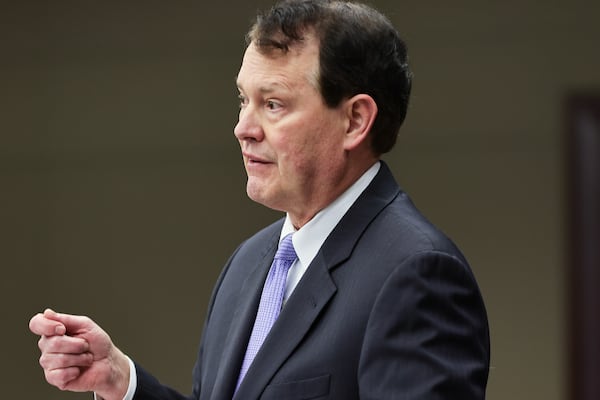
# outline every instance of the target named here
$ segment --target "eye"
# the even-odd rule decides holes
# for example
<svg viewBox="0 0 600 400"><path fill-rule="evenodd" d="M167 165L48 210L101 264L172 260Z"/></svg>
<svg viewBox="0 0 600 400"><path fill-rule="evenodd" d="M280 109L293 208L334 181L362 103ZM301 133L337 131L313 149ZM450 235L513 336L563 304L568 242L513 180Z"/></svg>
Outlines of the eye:
<svg viewBox="0 0 600 400"><path fill-rule="evenodd" d="M266 103L266 108L272 111L275 111L281 108L282 106L279 102L272 100L267 100Z"/></svg>
<svg viewBox="0 0 600 400"><path fill-rule="evenodd" d="M248 101L246 97L242 94L238 94L239 107L242 108L246 106Z"/></svg>

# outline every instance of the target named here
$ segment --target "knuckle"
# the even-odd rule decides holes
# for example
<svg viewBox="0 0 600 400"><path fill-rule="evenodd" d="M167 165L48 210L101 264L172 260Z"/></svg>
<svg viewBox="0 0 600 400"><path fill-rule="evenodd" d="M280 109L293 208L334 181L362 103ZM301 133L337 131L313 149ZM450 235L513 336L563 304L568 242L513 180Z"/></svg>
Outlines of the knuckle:
<svg viewBox="0 0 600 400"><path fill-rule="evenodd" d="M50 384L55 386L59 386L61 383L59 379L58 375L55 370L45 370L45 375L46 381Z"/></svg>
<svg viewBox="0 0 600 400"><path fill-rule="evenodd" d="M56 368L61 366L61 361L62 355L58 354L49 354L45 353L41 355L39 362L42 367L46 370L51 371Z"/></svg>
<svg viewBox="0 0 600 400"><path fill-rule="evenodd" d="M42 367L46 370L51 370L56 364L56 356L54 355L50 355L45 353L40 356L39 362Z"/></svg>
<svg viewBox="0 0 600 400"><path fill-rule="evenodd" d="M87 342L83 341L77 344L77 352L80 353L84 353L88 350L88 346Z"/></svg>
<svg viewBox="0 0 600 400"><path fill-rule="evenodd" d="M49 370L45 371L45 376L48 383L62 390L65 388L68 382L65 375L65 370L61 369L55 369L53 370Z"/></svg>

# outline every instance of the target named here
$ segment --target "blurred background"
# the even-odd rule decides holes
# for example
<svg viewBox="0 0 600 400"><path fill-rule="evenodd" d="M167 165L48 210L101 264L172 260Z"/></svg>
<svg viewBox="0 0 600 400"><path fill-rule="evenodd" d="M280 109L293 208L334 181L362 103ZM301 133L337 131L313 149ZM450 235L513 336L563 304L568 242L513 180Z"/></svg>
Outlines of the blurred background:
<svg viewBox="0 0 600 400"><path fill-rule="evenodd" d="M246 199L245 175L233 129L237 116L237 93L234 82L244 48L243 37L257 9L270 5L271 1L190 1L98 2L94 1L1 2L0 16L0 301L8 312L2 320L1 341L6 352L0 367L4 399L90 399L90 394L64 393L46 384L38 360L37 338L28 332L29 317L47 307L90 316L108 331L117 345L168 384L188 393L205 310L213 285L225 261L240 241L280 216ZM415 83L408 117L395 150L385 157L398 179L424 213L457 242L471 262L489 311L492 345L492 360L487 399L569 399L569 259L570 190L566 106L569 95L600 89L599 4L586 1L386 1L370 2L390 17L408 43Z"/></svg>

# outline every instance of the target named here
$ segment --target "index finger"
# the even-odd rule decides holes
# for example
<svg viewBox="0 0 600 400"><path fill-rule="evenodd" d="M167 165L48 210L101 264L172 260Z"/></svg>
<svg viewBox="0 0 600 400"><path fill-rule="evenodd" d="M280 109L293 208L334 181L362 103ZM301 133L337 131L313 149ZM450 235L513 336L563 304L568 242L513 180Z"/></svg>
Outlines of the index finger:
<svg viewBox="0 0 600 400"><path fill-rule="evenodd" d="M47 336L64 335L66 332L66 328L63 323L59 321L53 320L46 317L42 313L38 313L31 318L29 324L29 328L31 332L37 335L43 336Z"/></svg>

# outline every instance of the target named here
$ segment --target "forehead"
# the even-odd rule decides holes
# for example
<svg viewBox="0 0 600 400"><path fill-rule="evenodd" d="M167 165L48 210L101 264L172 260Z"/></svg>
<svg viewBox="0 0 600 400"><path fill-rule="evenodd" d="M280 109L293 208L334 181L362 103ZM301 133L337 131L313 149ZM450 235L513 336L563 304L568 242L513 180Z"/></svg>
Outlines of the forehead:
<svg viewBox="0 0 600 400"><path fill-rule="evenodd" d="M237 77L237 84L240 89L247 90L253 85L259 85L261 89L281 86L291 88L308 84L317 88L318 64L318 55L319 51L317 43L313 40L308 40L299 45L293 46L285 53L275 50L268 53L261 52L254 43L250 44L244 54L242 64Z"/></svg>

